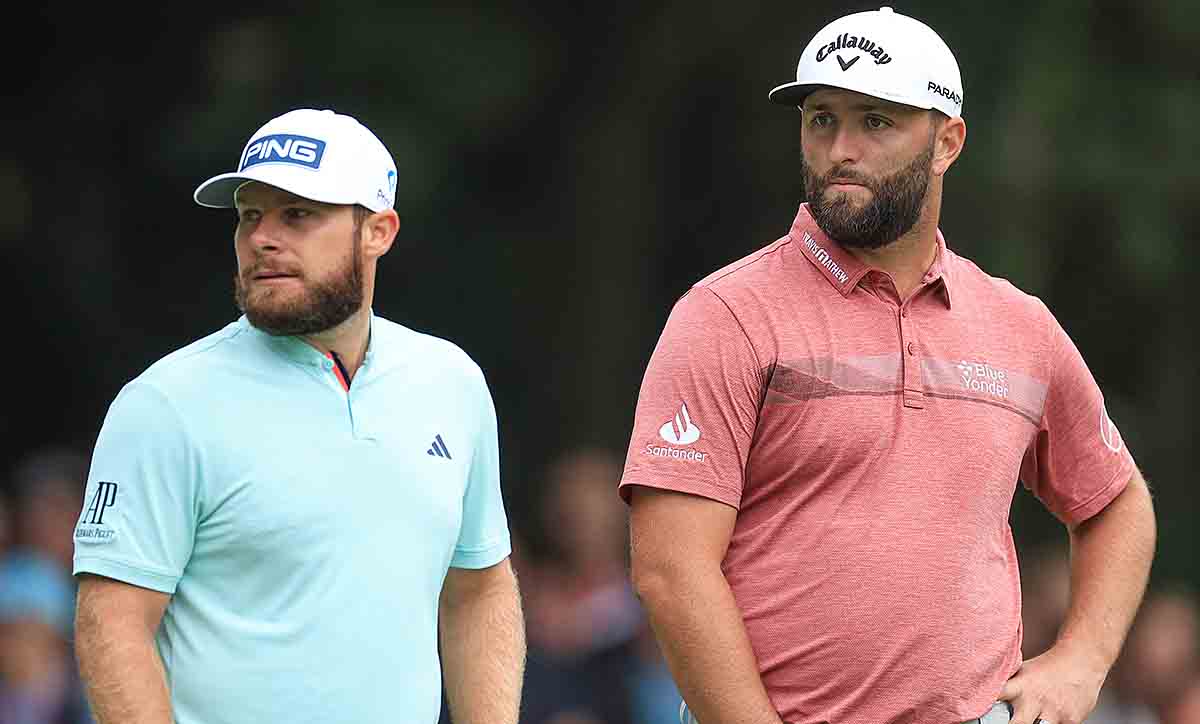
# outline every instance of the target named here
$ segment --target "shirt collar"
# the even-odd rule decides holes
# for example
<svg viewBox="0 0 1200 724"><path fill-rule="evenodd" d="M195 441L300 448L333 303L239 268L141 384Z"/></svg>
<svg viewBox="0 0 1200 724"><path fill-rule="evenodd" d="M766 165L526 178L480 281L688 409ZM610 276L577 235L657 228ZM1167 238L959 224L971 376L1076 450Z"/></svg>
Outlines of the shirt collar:
<svg viewBox="0 0 1200 724"><path fill-rule="evenodd" d="M808 204L804 203L800 207L789 233L790 237L798 243L805 257L843 297L848 297L871 269L827 236L816 223L811 214ZM941 296L948 309L951 305L950 292L952 260L941 231L936 230L937 250L934 261L923 280L925 284L937 283Z"/></svg>
<svg viewBox="0 0 1200 724"><path fill-rule="evenodd" d="M939 294L948 309L952 307L951 300L951 288L953 275L954 261L953 256L948 249L940 229L936 231L937 250L934 261L924 279L926 283L937 283Z"/></svg>
<svg viewBox="0 0 1200 724"><path fill-rule="evenodd" d="M263 342L266 346L287 359L304 364L323 365L327 357L311 345L298 336L278 335L272 335L262 331L253 326L244 314L238 320L239 326L247 331ZM367 366L374 359L375 343L375 334L369 333L367 349L364 357L363 366ZM373 308L370 312L370 328L372 332L376 327Z"/></svg>

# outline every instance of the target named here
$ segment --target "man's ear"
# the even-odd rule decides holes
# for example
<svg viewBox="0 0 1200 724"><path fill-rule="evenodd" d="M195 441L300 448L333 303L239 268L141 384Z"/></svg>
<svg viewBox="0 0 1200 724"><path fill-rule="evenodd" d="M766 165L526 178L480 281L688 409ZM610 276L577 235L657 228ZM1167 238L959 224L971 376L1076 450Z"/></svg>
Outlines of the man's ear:
<svg viewBox="0 0 1200 724"><path fill-rule="evenodd" d="M961 153L965 143L966 131L965 121L961 117L947 118L940 119L935 116L934 151L932 162L932 171L934 175L941 176L948 170Z"/></svg>
<svg viewBox="0 0 1200 724"><path fill-rule="evenodd" d="M391 247L398 232L400 221L398 214L394 209L389 208L382 211L372 213L363 220L361 232L364 254L371 258L377 258L386 254Z"/></svg>

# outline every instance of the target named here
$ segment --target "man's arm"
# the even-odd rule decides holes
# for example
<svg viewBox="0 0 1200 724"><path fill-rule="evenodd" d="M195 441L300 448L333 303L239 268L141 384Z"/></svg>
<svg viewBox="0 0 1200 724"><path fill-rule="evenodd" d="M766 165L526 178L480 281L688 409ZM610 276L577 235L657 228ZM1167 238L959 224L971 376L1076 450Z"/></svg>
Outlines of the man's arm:
<svg viewBox="0 0 1200 724"><path fill-rule="evenodd" d="M1037 717L1053 724L1079 724L1094 708L1100 689L1119 652L1145 591L1156 542L1156 524L1150 492L1140 472L1135 472L1125 489L1104 509L1085 522L1069 528L1071 555L1070 604L1055 644L1047 652L1024 663L1018 673L1008 682L1000 698L1010 701L1016 710L1011 724L1031 724Z"/></svg>
<svg viewBox="0 0 1200 724"><path fill-rule="evenodd" d="M172 716L164 669L153 640L170 597L165 593L135 586L104 577L84 574L79 577L75 627L75 646L81 675L94 716L99 724L171 724Z"/></svg>
<svg viewBox="0 0 1200 724"><path fill-rule="evenodd" d="M507 558L498 564L482 569L450 568L444 583L439 604L439 623L443 672L451 715L456 724L517 724L525 657L524 623L516 577Z"/></svg>
<svg viewBox="0 0 1200 724"><path fill-rule="evenodd" d="M736 509L717 501L678 492L634 486L631 504L632 571L634 587L646 610L669 667L690 710L701 724L780 724L780 718L768 699L742 617L721 568L736 518Z"/></svg>

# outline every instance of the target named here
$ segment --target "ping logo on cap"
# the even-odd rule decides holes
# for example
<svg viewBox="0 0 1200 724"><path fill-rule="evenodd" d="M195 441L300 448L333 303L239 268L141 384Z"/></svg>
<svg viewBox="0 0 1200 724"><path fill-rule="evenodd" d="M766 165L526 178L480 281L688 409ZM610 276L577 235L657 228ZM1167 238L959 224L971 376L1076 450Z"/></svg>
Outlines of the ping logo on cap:
<svg viewBox="0 0 1200 724"><path fill-rule="evenodd" d="M252 166L264 163L283 163L303 166L314 170L319 168L326 145L324 141L304 136L288 134L275 134L262 137L254 141L246 148L238 170L243 171Z"/></svg>

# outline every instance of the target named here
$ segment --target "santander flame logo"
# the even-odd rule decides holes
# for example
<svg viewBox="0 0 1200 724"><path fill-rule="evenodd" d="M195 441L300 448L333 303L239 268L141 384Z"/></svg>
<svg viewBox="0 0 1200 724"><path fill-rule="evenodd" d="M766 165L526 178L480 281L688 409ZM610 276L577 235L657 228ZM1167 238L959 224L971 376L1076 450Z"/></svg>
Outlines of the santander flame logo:
<svg viewBox="0 0 1200 724"><path fill-rule="evenodd" d="M674 418L663 425L659 431L660 437L668 443L686 445L696 442L701 436L700 430L692 423L685 404L681 403L681 408Z"/></svg>
<svg viewBox="0 0 1200 724"><path fill-rule="evenodd" d="M1102 404L1100 415L1100 434L1103 442L1108 449L1115 453L1120 452L1123 447L1123 441L1116 426L1107 413L1106 406Z"/></svg>

